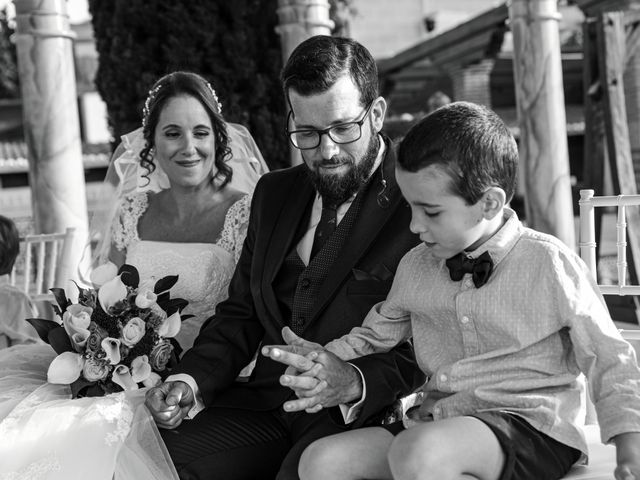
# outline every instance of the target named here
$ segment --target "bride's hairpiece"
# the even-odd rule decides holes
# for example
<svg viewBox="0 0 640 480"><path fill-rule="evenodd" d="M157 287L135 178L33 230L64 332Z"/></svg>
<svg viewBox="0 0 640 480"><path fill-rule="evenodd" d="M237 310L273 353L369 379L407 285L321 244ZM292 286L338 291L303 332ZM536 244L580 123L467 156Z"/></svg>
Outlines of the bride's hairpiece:
<svg viewBox="0 0 640 480"><path fill-rule="evenodd" d="M148 93L143 110L142 126L146 129L150 113L150 107L155 98L155 97L162 87L161 83L150 90Z"/></svg>
<svg viewBox="0 0 640 480"><path fill-rule="evenodd" d="M222 114L222 109L221 104L215 91L209 82L206 82L206 84L210 91L213 97L218 108L218 113L221 114Z"/></svg>
<svg viewBox="0 0 640 480"><path fill-rule="evenodd" d="M147 126L150 113L150 108L157 94L163 86L161 83L150 90L148 93L143 110L143 114L142 125L145 129ZM218 113L221 114L222 110L221 104L215 91L209 82L205 82L212 95L218 110Z"/></svg>

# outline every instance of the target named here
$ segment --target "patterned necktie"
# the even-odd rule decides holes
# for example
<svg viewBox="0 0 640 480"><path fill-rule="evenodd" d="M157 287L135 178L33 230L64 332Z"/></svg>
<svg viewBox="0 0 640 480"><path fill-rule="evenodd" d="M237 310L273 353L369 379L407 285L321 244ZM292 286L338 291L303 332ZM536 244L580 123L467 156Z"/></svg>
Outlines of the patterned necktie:
<svg viewBox="0 0 640 480"><path fill-rule="evenodd" d="M475 287L479 288L487 282L493 270L493 262L488 252L485 252L477 258L469 258L464 253L460 253L446 260L446 264L449 270L450 276L453 281L460 281L466 273L471 273Z"/></svg>
<svg viewBox="0 0 640 480"><path fill-rule="evenodd" d="M320 220L316 228L311 253L311 260L321 249L326 241L336 229L337 219L337 206L335 203L331 203L323 199L323 206Z"/></svg>

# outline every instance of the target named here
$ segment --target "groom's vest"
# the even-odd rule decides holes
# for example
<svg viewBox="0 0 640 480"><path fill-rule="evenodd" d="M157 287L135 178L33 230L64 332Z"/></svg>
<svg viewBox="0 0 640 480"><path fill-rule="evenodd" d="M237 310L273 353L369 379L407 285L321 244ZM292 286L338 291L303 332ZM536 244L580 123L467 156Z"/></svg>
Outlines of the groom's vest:
<svg viewBox="0 0 640 480"><path fill-rule="evenodd" d="M357 217L366 187L357 196L331 236L327 239L322 248L310 261L308 266L304 265L297 252L297 245L307 228L313 201L308 209L308 214L303 216L290 249L275 279L273 286L284 318L296 334L301 335L308 321L318 293L327 277L345 242Z"/></svg>

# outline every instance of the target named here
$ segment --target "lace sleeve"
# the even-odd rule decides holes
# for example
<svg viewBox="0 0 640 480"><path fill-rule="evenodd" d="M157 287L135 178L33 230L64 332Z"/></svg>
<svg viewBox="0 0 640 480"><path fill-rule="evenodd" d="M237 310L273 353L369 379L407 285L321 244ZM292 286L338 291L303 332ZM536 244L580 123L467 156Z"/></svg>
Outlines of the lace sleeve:
<svg viewBox="0 0 640 480"><path fill-rule="evenodd" d="M138 240L138 233L137 228L138 222L142 214L146 211L148 204L148 198L146 193L138 193L124 198L112 223L112 242L119 251L125 250L132 241Z"/></svg>
<svg viewBox="0 0 640 480"><path fill-rule="evenodd" d="M226 214L225 223L219 245L233 255L234 259L234 264L238 262L247 231L250 211L251 195L246 195L234 203L228 210Z"/></svg>

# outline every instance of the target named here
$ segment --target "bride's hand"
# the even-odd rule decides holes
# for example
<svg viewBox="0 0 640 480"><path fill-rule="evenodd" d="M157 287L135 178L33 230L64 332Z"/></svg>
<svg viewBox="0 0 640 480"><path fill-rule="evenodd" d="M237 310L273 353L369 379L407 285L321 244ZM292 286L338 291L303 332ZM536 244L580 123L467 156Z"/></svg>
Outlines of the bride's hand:
<svg viewBox="0 0 640 480"><path fill-rule="evenodd" d="M159 428L172 429L180 425L195 403L193 392L189 385L181 381L166 382L159 386L149 389L146 394L145 403L147 407L150 411Z"/></svg>

